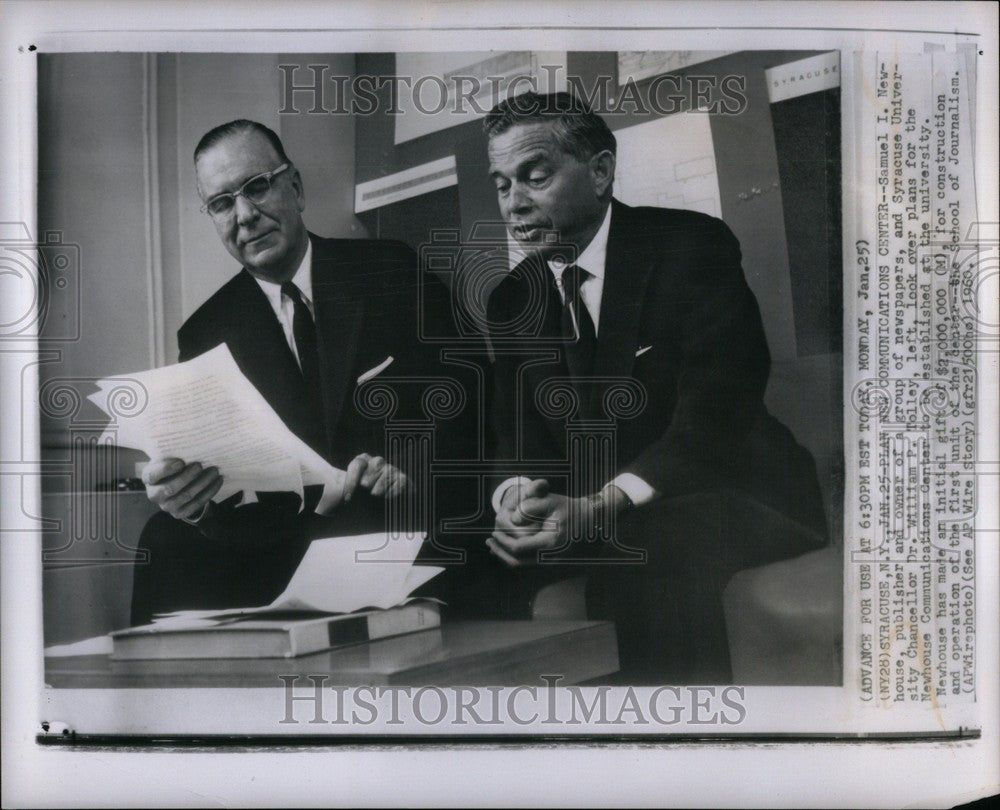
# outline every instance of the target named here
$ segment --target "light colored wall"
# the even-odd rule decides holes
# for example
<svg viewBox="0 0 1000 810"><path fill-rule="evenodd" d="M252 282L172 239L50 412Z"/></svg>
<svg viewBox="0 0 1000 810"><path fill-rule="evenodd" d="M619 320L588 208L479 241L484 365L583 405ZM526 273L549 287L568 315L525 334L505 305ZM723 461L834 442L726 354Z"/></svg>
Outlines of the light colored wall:
<svg viewBox="0 0 1000 810"><path fill-rule="evenodd" d="M182 279L180 322L166 324L171 346L170 360L176 360L176 329L193 311L239 269L238 263L225 251L208 216L200 212L192 157L195 146L204 133L215 126L237 118L257 120L277 131L279 127L279 78L276 55L263 54L181 54L176 58L178 195L180 262L177 268L163 268Z"/></svg>
<svg viewBox="0 0 1000 810"><path fill-rule="evenodd" d="M281 115L278 129L287 153L302 173L306 197L305 223L310 231L322 236L347 238L365 236L364 228L354 215L355 165L355 118L351 115L322 113L310 114L308 97L299 97L295 105L288 105L301 112ZM325 77L354 75L355 59L353 54L295 54L279 56L278 64L301 66L297 71L288 70L298 84L307 83L313 74L307 72L306 65L329 65ZM349 102L336 105L333 94L325 101L327 108L349 107Z"/></svg>
<svg viewBox="0 0 1000 810"><path fill-rule="evenodd" d="M86 421L102 416L84 397L94 389L89 379L148 367L156 340L150 317L153 257L150 236L150 149L148 121L149 57L125 53L110 58L82 53L39 57L38 198L38 234L31 235L44 240L54 232L80 256L71 268L58 306L42 324L40 361L42 457L51 467L42 484L48 489L87 489L122 468L128 469L133 459L123 452L117 459L67 451L86 429ZM72 340L62 340L67 321L79 309L79 336ZM27 408L34 392L23 391Z"/></svg>
<svg viewBox="0 0 1000 810"><path fill-rule="evenodd" d="M144 140L144 56L128 54L105 58L84 54L63 54L39 59L39 231L61 231L64 242L79 245L80 259L78 294L82 310L80 341L52 345L61 353L60 361L44 367L46 376L99 375L137 369L149 361L150 345L147 307L150 291L147 233L146 148ZM58 334L60 324L48 323L48 334Z"/></svg>

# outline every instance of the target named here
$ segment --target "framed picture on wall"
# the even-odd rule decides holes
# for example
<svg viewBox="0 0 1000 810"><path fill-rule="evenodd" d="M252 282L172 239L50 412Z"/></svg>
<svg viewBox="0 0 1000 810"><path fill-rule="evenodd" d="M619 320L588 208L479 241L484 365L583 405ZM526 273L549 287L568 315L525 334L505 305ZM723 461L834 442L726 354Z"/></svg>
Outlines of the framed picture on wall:
<svg viewBox="0 0 1000 810"><path fill-rule="evenodd" d="M395 143L399 144L482 117L501 99L531 89L541 92L565 91L566 68L566 52L523 51L444 53L396 53L398 105L395 128Z"/></svg>
<svg viewBox="0 0 1000 810"><path fill-rule="evenodd" d="M618 84L622 85L630 81L637 81L655 76L672 72L724 56L732 51L620 51L618 55Z"/></svg>

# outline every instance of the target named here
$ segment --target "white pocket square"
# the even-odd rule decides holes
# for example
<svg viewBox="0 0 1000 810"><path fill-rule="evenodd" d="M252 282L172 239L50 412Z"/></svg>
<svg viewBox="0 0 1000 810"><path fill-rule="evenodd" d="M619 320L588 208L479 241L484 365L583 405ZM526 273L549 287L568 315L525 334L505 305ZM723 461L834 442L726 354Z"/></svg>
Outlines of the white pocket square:
<svg viewBox="0 0 1000 810"><path fill-rule="evenodd" d="M635 353L635 357L639 357L647 352L653 348L652 344L638 348Z"/></svg>
<svg viewBox="0 0 1000 810"><path fill-rule="evenodd" d="M357 384L360 385L375 377L379 374L392 363L394 359L393 356L388 356L383 362L363 373L357 378Z"/></svg>

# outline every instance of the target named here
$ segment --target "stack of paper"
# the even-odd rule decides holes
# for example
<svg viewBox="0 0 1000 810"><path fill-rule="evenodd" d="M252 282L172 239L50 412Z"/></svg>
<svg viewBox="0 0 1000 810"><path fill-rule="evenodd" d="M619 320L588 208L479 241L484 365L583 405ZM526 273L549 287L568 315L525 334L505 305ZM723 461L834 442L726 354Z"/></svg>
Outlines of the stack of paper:
<svg viewBox="0 0 1000 810"><path fill-rule="evenodd" d="M385 532L355 536L313 540L284 592L268 605L262 607L180 611L156 617L155 622L177 622L189 626L198 619L215 625L217 619L281 611L311 611L331 613L346 613L368 608L388 609L404 603L412 592L445 569L438 567L412 565L425 537L425 534L392 536Z"/></svg>

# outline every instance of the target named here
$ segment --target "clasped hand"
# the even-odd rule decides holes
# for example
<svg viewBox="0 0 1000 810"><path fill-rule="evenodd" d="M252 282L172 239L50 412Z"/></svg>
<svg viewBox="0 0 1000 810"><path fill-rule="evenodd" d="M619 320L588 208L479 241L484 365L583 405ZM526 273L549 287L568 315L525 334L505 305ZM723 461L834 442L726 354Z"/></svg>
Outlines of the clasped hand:
<svg viewBox="0 0 1000 810"><path fill-rule="evenodd" d="M199 462L188 463L178 458L163 458L151 462L143 469L142 480L146 487L147 497L162 510L177 519L196 520L203 516L209 503L222 487L223 477L216 466L205 467ZM382 457L362 453L354 458L347 467L344 487L343 500L348 502L359 488L376 497L394 498L404 491L409 483L407 476Z"/></svg>
<svg viewBox="0 0 1000 810"><path fill-rule="evenodd" d="M494 531L486 543L493 554L511 568L537 564L539 552L560 547L568 541L570 518L575 511L583 518L590 505L586 498L575 499L549 491L549 483L544 479L537 479L526 485L512 484L504 494L496 518Z"/></svg>

